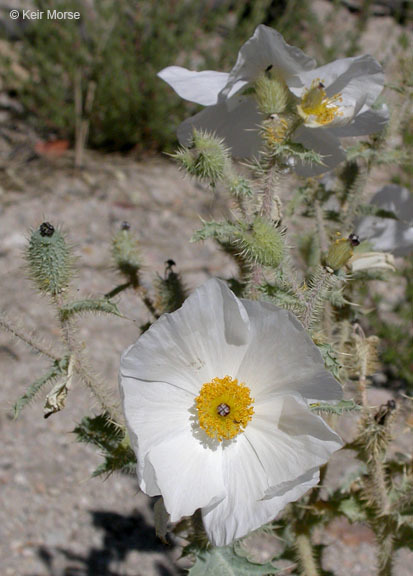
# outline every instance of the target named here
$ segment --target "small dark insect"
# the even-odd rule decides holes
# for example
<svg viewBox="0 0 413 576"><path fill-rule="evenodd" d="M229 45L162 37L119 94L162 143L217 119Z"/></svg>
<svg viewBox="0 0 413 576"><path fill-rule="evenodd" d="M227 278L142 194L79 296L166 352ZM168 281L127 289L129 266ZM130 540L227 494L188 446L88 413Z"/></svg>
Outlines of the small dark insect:
<svg viewBox="0 0 413 576"><path fill-rule="evenodd" d="M130 230L130 225L127 221L123 221L120 226L121 230Z"/></svg>
<svg viewBox="0 0 413 576"><path fill-rule="evenodd" d="M353 233L351 233L348 238L352 246L357 246L360 244L360 240L359 236Z"/></svg>
<svg viewBox="0 0 413 576"><path fill-rule="evenodd" d="M386 422L389 417L396 408L396 402L392 399L385 404L380 406L379 409L374 418L377 424L381 426L385 425Z"/></svg>
<svg viewBox="0 0 413 576"><path fill-rule="evenodd" d="M220 416L228 416L230 412L230 408L226 403L222 403L217 407L217 411Z"/></svg>
<svg viewBox="0 0 413 576"><path fill-rule="evenodd" d="M325 85L321 82L318 83L318 88L321 89L325 88Z"/></svg>
<svg viewBox="0 0 413 576"><path fill-rule="evenodd" d="M273 67L273 66L271 63L265 70L265 72L269 72Z"/></svg>
<svg viewBox="0 0 413 576"><path fill-rule="evenodd" d="M39 230L41 236L44 237L49 237L53 236L55 229L53 225L48 222L45 222L40 225Z"/></svg>

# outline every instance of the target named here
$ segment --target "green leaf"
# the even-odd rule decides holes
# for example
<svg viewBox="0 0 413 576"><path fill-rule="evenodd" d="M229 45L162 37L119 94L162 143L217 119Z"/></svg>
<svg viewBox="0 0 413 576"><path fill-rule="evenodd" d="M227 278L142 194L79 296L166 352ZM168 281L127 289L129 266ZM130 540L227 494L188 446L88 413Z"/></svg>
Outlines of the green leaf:
<svg viewBox="0 0 413 576"><path fill-rule="evenodd" d="M310 404L310 409L317 412L335 414L341 415L347 412L352 411L357 411L361 410L361 406L357 404L352 400L343 400L335 404L331 404L320 402Z"/></svg>
<svg viewBox="0 0 413 576"><path fill-rule="evenodd" d="M269 576L275 574L280 571L269 563L263 564L256 564L252 563L245 558L237 556L232 546L226 547L216 547L205 551L199 552L195 563L189 571L189 576Z"/></svg>
<svg viewBox="0 0 413 576"><path fill-rule="evenodd" d="M68 320L72 315L85 312L100 312L122 316L118 309L116 304L105 298L99 299L87 299L70 302L62 306L59 310L59 314L62 321Z"/></svg>
<svg viewBox="0 0 413 576"><path fill-rule="evenodd" d="M361 522L366 521L366 515L360 503L353 497L349 497L349 498L342 500L339 506L340 512L352 523L357 522Z"/></svg>
<svg viewBox="0 0 413 576"><path fill-rule="evenodd" d="M52 383L60 376L66 374L70 357L67 356L63 358L55 361L49 371L30 385L27 389L24 395L20 397L14 405L13 409L14 411L14 418L17 419L24 408L33 401L36 396L47 383Z"/></svg>
<svg viewBox="0 0 413 576"><path fill-rule="evenodd" d="M190 242L195 242L209 238L214 238L220 241L226 241L237 231L236 227L232 224L228 222L221 222L211 221L209 222L202 220L202 228L195 232L191 238Z"/></svg>
<svg viewBox="0 0 413 576"><path fill-rule="evenodd" d="M335 378L339 379L340 375L340 370L342 366L338 360L337 355L335 351L332 346L328 343L319 343L317 345L320 351L323 358L326 369L330 371L333 374Z"/></svg>
<svg viewBox="0 0 413 576"><path fill-rule="evenodd" d="M126 474L134 474L136 466L136 457L130 445L129 440L124 428L112 420L108 414L104 413L93 418L87 417L83 418L79 425L73 431L77 436L77 441L85 443L91 443L100 449L101 453L105 460L96 469L91 476L94 477L104 474L108 476L116 471Z"/></svg>

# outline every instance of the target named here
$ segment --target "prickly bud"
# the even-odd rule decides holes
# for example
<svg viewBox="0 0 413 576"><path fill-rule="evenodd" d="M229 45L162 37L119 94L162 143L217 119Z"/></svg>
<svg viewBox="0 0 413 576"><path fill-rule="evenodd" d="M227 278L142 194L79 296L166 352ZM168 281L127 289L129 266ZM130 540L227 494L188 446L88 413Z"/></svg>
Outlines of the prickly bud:
<svg viewBox="0 0 413 576"><path fill-rule="evenodd" d="M69 283L72 272L73 257L71 248L66 242L61 232L49 223L44 221L38 229L32 232L26 254L26 259L28 263L31 277L37 287L41 292L56 296L66 289Z"/></svg>
<svg viewBox="0 0 413 576"><path fill-rule="evenodd" d="M255 94L257 106L259 111L267 115L284 113L287 107L289 99L289 92L288 88L283 80L275 78L269 78L262 74L255 83Z"/></svg>
<svg viewBox="0 0 413 576"><path fill-rule="evenodd" d="M173 260L167 260L165 263L166 265L164 277L158 275L154 283L156 290L156 295L155 308L162 314L168 312L170 313L178 309L183 303L187 296L187 292L181 278L180 274L174 271L173 268L176 264Z"/></svg>
<svg viewBox="0 0 413 576"><path fill-rule="evenodd" d="M127 222L123 222L119 231L115 235L112 241L112 253L117 269L130 280L136 281L138 272L141 267L141 258L138 240L134 234L130 231L130 227Z"/></svg>
<svg viewBox="0 0 413 576"><path fill-rule="evenodd" d="M326 259L326 265L334 271L337 271L345 265L350 259L353 255L353 246L359 245L354 243L355 242L353 233L347 238L341 238L334 241L330 246Z"/></svg>
<svg viewBox="0 0 413 576"><path fill-rule="evenodd" d="M192 142L192 146L189 148L182 147L172 156L177 160L181 168L187 171L189 174L214 185L223 178L227 164L230 160L230 152L223 140L210 133L202 131L194 130Z"/></svg>
<svg viewBox="0 0 413 576"><path fill-rule="evenodd" d="M268 266L274 268L278 267L282 261L284 254L284 242L282 230L271 222L260 216L257 216L254 221L250 230L240 233L238 241L243 250L242 255L247 258L264 266Z"/></svg>

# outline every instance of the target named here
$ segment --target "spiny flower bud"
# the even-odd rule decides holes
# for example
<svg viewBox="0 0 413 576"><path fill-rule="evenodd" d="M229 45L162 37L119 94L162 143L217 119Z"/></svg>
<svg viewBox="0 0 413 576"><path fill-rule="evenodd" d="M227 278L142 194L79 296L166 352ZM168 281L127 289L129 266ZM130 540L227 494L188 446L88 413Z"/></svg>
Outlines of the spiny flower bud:
<svg viewBox="0 0 413 576"><path fill-rule="evenodd" d="M283 259L284 253L284 243L283 234L279 227L260 216L256 216L251 228L244 232L240 233L238 241L243 250L241 255L264 266L275 268L279 266Z"/></svg>
<svg viewBox="0 0 413 576"><path fill-rule="evenodd" d="M193 141L193 145L196 158L194 167L196 176L209 182L214 184L223 177L226 164L230 156L229 150L226 147L223 139L218 138L214 135L199 131L194 130Z"/></svg>
<svg viewBox="0 0 413 576"><path fill-rule="evenodd" d="M73 256L70 248L67 244L61 232L48 222L43 222L38 229L32 232L26 254L26 259L28 263L31 277L34 282L40 291L54 296L58 295L68 286L72 271Z"/></svg>
<svg viewBox="0 0 413 576"><path fill-rule="evenodd" d="M290 94L288 88L283 80L276 78L270 78L265 75L261 75L255 83L255 94L257 106L259 111L267 115L284 113L288 104Z"/></svg>
<svg viewBox="0 0 413 576"><path fill-rule="evenodd" d="M350 234L349 238L340 238L336 240L331 245L328 252L326 259L326 265L334 271L337 271L345 265L350 259L353 255L353 247L358 245L360 242L358 238L355 234Z"/></svg>
<svg viewBox="0 0 413 576"><path fill-rule="evenodd" d="M181 168L187 171L189 174L214 185L223 178L226 167L230 160L230 151L225 145L224 140L206 132L194 130L191 148L182 147L172 156L177 160Z"/></svg>
<svg viewBox="0 0 413 576"><path fill-rule="evenodd" d="M158 275L154 283L156 290L156 295L155 308L162 314L168 312L173 312L181 306L187 296L187 292L181 278L180 274L174 271L173 268L176 264L171 258L164 263L166 264L164 276L163 278Z"/></svg>
<svg viewBox="0 0 413 576"><path fill-rule="evenodd" d="M134 234L130 230L130 225L126 222L121 223L121 230L116 233L112 241L112 253L117 269L130 280L135 281L137 280L137 274L141 266L141 258L138 240Z"/></svg>

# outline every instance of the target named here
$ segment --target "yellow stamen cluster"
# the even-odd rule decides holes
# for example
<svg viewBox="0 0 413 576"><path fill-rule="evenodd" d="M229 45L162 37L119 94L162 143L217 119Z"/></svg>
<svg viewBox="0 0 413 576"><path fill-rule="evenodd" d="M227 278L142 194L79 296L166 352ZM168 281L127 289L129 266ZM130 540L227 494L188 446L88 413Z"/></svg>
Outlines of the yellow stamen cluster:
<svg viewBox="0 0 413 576"><path fill-rule="evenodd" d="M243 384L239 384L237 379L232 379L229 375L222 378L215 378L210 382L203 384L199 395L195 400L198 413L198 419L200 427L205 431L207 435L219 441L233 438L243 431L254 413L252 405L255 400L251 398L249 388Z"/></svg>
<svg viewBox="0 0 413 576"><path fill-rule="evenodd" d="M284 142L288 135L290 128L288 121L276 114L273 114L270 118L263 123L263 137L269 147L274 146L283 142Z"/></svg>
<svg viewBox="0 0 413 576"><path fill-rule="evenodd" d="M340 94L336 94L330 97L328 97L324 88L324 84L318 79L312 81L310 89L306 90L297 108L299 115L310 125L326 125L332 122L338 116L342 115L339 104L343 101Z"/></svg>

